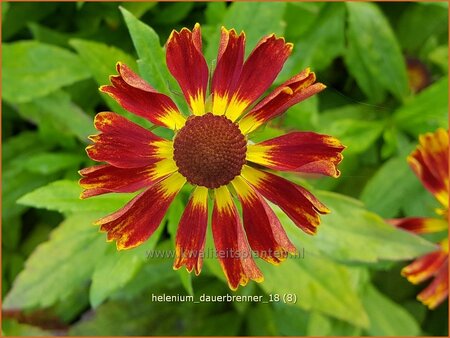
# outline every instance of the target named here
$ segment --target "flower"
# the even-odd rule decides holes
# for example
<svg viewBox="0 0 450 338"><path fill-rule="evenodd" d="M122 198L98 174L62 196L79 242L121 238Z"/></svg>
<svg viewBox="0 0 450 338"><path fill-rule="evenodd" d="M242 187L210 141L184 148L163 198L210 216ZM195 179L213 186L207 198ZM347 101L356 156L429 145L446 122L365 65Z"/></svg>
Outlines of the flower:
<svg viewBox="0 0 450 338"><path fill-rule="evenodd" d="M216 66L210 82L210 95L207 95L209 71L203 54L200 27L197 23L193 30L185 29L172 32L166 45L166 58L168 69L178 82L192 114L186 118L169 97L157 91L121 62L116 65L119 75L111 77L111 85L100 87L101 91L107 93L128 111L145 118L156 125L172 129L175 135L173 140L164 139L116 114L109 112L98 113L95 119L95 126L101 133L90 138L94 143L86 148L90 159L108 163L81 170L82 198L113 192L132 192L145 189L120 210L97 221L109 241L115 240L118 250L135 247L146 241L158 227L171 203L185 183L192 187L192 192L177 229L174 269L184 266L190 271L200 274L208 219L208 199L213 199L211 225L216 252L231 289L235 290L240 285L246 285L249 280L262 281L262 274L251 256L252 250L266 261L277 264L296 251L266 199L276 204L306 233L314 234L320 222L319 214L329 213L328 209L307 190L267 171L268 169L339 176L337 165L342 159L343 146L334 137L308 132L294 132L256 144L249 142L248 135L271 119L280 115L291 106L324 89L324 85L316 82L315 74L307 69L288 80L259 102L258 98L270 87L292 50L292 45L273 35L263 37L244 63L245 34L222 28ZM242 207L242 222L236 206L235 193Z"/></svg>
<svg viewBox="0 0 450 338"><path fill-rule="evenodd" d="M428 218L410 217L401 219L391 220L392 224L403 229L419 234L442 232L448 230L448 220L449 178L449 139L447 131L439 129L434 133L428 133L419 137L419 144L408 158L408 162L414 172L422 182L425 187L435 196L443 208L435 210L441 218ZM415 260L409 265L402 269L402 273L411 283L416 284L434 277L433 281L416 297L432 310L448 298L448 232L446 237L439 244L439 249Z"/></svg>

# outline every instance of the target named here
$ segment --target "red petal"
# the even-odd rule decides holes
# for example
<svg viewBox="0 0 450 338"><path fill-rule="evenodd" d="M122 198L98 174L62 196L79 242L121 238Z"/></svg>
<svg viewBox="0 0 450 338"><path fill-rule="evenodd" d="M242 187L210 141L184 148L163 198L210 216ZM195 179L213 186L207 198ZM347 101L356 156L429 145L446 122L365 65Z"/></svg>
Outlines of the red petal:
<svg viewBox="0 0 450 338"><path fill-rule="evenodd" d="M107 232L107 237L108 241L116 240L117 250L133 248L139 245L149 238L157 228L161 222L170 204L186 181L180 174L176 173L155 184L137 196L124 207L116 212L97 221L96 224L101 226L99 230Z"/></svg>
<svg viewBox="0 0 450 338"><path fill-rule="evenodd" d="M292 219L295 224L308 234L313 234L317 231L316 227L320 224L320 219L319 214L324 214L330 211L310 193L305 189L286 180L278 176L252 168L246 165L243 169L241 175L247 181L256 188L256 190L269 200L276 204Z"/></svg>
<svg viewBox="0 0 450 338"><path fill-rule="evenodd" d="M268 89L275 79L292 51L292 44L285 42L284 38L278 38L273 34L262 39L251 53L245 62L234 94L231 99L226 114L232 121L236 120L243 112L243 111L257 99Z"/></svg>
<svg viewBox="0 0 450 338"><path fill-rule="evenodd" d="M396 219L387 220L389 223L395 226L414 233L421 234L437 232L445 230L448 228L448 224L445 220L441 219L427 218L413 217L408 218Z"/></svg>
<svg viewBox="0 0 450 338"><path fill-rule="evenodd" d="M229 31L222 27L221 32L221 39L218 52L217 63L212 80L211 86L211 90L213 97L213 113L217 115L221 115L225 114L228 102L236 87L242 70L244 57L245 45L245 34L243 33L237 35L236 31L233 29Z"/></svg>
<svg viewBox="0 0 450 338"><path fill-rule="evenodd" d="M151 167L133 168L125 168L127 169L118 168L108 165L100 165L83 169L79 172L83 177L80 181L81 187L85 189L81 195L81 199L112 192L134 192L151 184L155 180Z"/></svg>
<svg viewBox="0 0 450 338"><path fill-rule="evenodd" d="M158 154L160 144L170 142L164 140L156 135L121 116L114 113L104 112L96 115L94 124L97 130L103 133L89 137L95 143L87 147L86 150L90 158L96 161L103 161L120 168L134 168L147 166L162 158Z"/></svg>
<svg viewBox="0 0 450 338"><path fill-rule="evenodd" d="M232 290L236 290L239 285L245 286L250 279L260 282L263 278L262 273L256 265L254 261L243 230L239 215L229 192L225 185L215 190L215 196L214 207L212 217L212 231L217 255L230 287Z"/></svg>
<svg viewBox="0 0 450 338"><path fill-rule="evenodd" d="M320 83L315 83L316 78L314 73L311 73L309 68L303 71L299 74L293 77L278 87L253 108L240 122L241 131L245 134L250 133L266 122L282 114L290 107L325 89L327 87Z"/></svg>
<svg viewBox="0 0 450 338"><path fill-rule="evenodd" d="M447 254L441 250L438 250L423 256L417 259L407 266L402 269L402 275L406 277L411 283L416 284L421 282L435 275L447 258Z"/></svg>
<svg viewBox="0 0 450 338"><path fill-rule="evenodd" d="M137 115L145 118L155 124L173 129L179 129L184 125L185 119L181 114L172 99L166 95L158 92L124 64L118 63L116 68L120 75L111 77L112 86L103 86L99 89L103 92L107 93L112 97L125 109Z"/></svg>
<svg viewBox="0 0 450 338"><path fill-rule="evenodd" d="M257 252L259 257L273 264L277 264L284 260L289 253L296 253L297 251L294 245L291 243L277 217L263 198L240 177L236 177L232 182L240 199L243 211L243 220L245 231L247 235L248 241L253 251Z"/></svg>
<svg viewBox="0 0 450 338"><path fill-rule="evenodd" d="M248 145L247 160L276 170L321 174L334 177L338 177L340 173L336 166L341 162L343 157L341 153L345 147L336 139L330 136L309 132L293 132L263 142L255 145Z"/></svg>
<svg viewBox="0 0 450 338"><path fill-rule="evenodd" d="M205 242L205 238L208 219L208 188L198 186L194 191L192 196L183 214L178 227L176 238L176 258L174 264L174 268L177 269L184 265L190 273L195 267L196 276L200 273L203 261L203 253Z"/></svg>
<svg viewBox="0 0 450 338"><path fill-rule="evenodd" d="M180 32L172 31L166 46L166 58L168 69L178 82L183 92L186 99L195 115L202 115L206 112L204 104L206 96L206 91L208 83L208 69L206 61L202 53L202 40L201 36L200 25L196 24L192 32L188 28L183 28Z"/></svg>
<svg viewBox="0 0 450 338"><path fill-rule="evenodd" d="M441 269L437 272L436 276L429 286L420 293L417 298L423 303L431 309L434 309L448 298L448 273L449 275L448 266L448 258L445 263L442 265Z"/></svg>
<svg viewBox="0 0 450 338"><path fill-rule="evenodd" d="M435 195L438 200L446 207L448 208L449 191L449 143L448 134L444 129L440 129L433 133L428 133L419 137L420 143L416 149L408 158L408 162L416 174L421 180L426 188Z"/></svg>

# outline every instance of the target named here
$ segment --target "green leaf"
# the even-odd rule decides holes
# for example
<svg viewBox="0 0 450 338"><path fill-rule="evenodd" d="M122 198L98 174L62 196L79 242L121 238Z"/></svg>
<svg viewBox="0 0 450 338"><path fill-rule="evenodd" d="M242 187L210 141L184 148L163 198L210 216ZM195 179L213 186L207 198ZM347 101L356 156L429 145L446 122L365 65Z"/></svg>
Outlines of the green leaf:
<svg viewBox="0 0 450 338"><path fill-rule="evenodd" d="M433 131L440 127L448 128L448 77L444 77L427 88L414 97L404 105L394 112L393 118L396 125L399 129L406 131L415 136L426 132Z"/></svg>
<svg viewBox="0 0 450 338"><path fill-rule="evenodd" d="M71 168L75 167L86 159L76 154L68 153L63 153L59 152L57 153L40 153L36 155L30 157L21 163L25 169L31 172L46 175L55 173L65 169Z"/></svg>
<svg viewBox="0 0 450 338"><path fill-rule="evenodd" d="M408 54L418 55L421 48L426 45L427 40L434 38L439 34L447 32L448 22L448 8L443 8L435 3L428 6L422 6L419 4L413 4L406 9L402 14L399 19L396 26L396 31L399 43Z"/></svg>
<svg viewBox="0 0 450 338"><path fill-rule="evenodd" d="M396 228L384 222L382 218L375 214L366 210L359 201L339 194L328 192L321 192L316 195L331 210L330 214L324 216L314 243L321 251L326 252L334 259L352 262L378 262L384 260L402 260L414 258L435 250L435 245L418 236Z"/></svg>
<svg viewBox="0 0 450 338"><path fill-rule="evenodd" d="M109 77L112 75L116 74L116 66L117 62L123 62L132 69L136 69L136 63L133 57L121 50L113 46L109 46L102 43L78 39L73 39L68 42L77 52L86 65L86 67L99 86L110 84ZM114 112L123 114L125 116L135 121L142 121L142 119L138 119L132 114L126 111L113 99L106 94L101 94L107 104Z"/></svg>
<svg viewBox="0 0 450 338"><path fill-rule="evenodd" d="M367 335L374 336L415 336L420 335L421 331L419 326L413 317L403 308L378 291L372 286L368 286L363 295L362 299L370 320L370 325L367 331Z"/></svg>
<svg viewBox="0 0 450 338"><path fill-rule="evenodd" d="M321 191L313 193L331 210L329 214L321 216L321 224L316 235L312 237L301 232L279 208L273 207L291 239L298 248L304 248L306 259L309 251L318 255L323 253L334 260L349 263L367 263L371 264L389 260L404 260L413 258L435 250L435 245L418 236L396 228L386 223L377 215L364 209L362 204L357 200L335 193Z"/></svg>
<svg viewBox="0 0 450 338"><path fill-rule="evenodd" d="M346 3L349 14L349 24L347 32L348 46L344 59L349 71L356 80L358 84L371 102L377 103L384 100L384 90L389 90L398 100L403 100L408 93L408 84L405 63L399 46L386 18L375 4L369 3L351 2Z"/></svg>
<svg viewBox="0 0 450 338"><path fill-rule="evenodd" d="M21 30L26 27L27 23L41 20L53 12L58 8L58 4L49 2L45 3L34 3L30 2L14 3L3 2L2 5L2 11L6 6L8 7L6 16L2 17L2 37L3 41L8 40Z"/></svg>
<svg viewBox="0 0 450 338"><path fill-rule="evenodd" d="M62 131L75 136L86 144L88 141L87 136L97 133L93 126L92 118L86 114L76 105L72 102L69 95L63 91L56 91L46 96L36 99L31 102L19 104L18 107L19 114L23 117L33 122L39 126L48 124L58 131Z"/></svg>
<svg viewBox="0 0 450 338"><path fill-rule="evenodd" d="M226 10L226 3L224 2L208 2L206 6L205 12L205 16L206 22L210 25L215 25L216 23L217 22L222 21L224 14L225 16Z"/></svg>
<svg viewBox="0 0 450 338"><path fill-rule="evenodd" d="M118 251L113 243L107 246L105 254L97 260L92 278L92 283L89 294L91 307L95 308L111 295L132 280L145 263L147 259L146 251L153 250L161 234L163 228L161 225L156 232L144 243L138 247L127 251Z"/></svg>
<svg viewBox="0 0 450 338"><path fill-rule="evenodd" d="M344 152L344 157L346 153L358 154L365 151L380 137L384 127L383 121L371 121L348 119L340 119L328 124L319 122L319 126L323 126L320 130L320 132L330 135L332 135L337 138L347 147Z"/></svg>
<svg viewBox="0 0 450 338"><path fill-rule="evenodd" d="M217 24L216 33L210 39L205 53L206 59L209 62L217 57L217 53L220 39L220 26L223 25L228 29L235 28L239 33L242 29L246 34L246 55L248 55L262 37L266 35L274 33L278 35L282 35L284 31L283 22L283 17L286 6L286 3L280 2L234 2L228 8L222 22Z"/></svg>
<svg viewBox="0 0 450 338"><path fill-rule="evenodd" d="M322 256L308 253L306 259L296 258L292 258L287 260L280 265L276 266L265 264L261 268L265 276L265 280L260 286L268 293L283 295L289 294L297 296L297 301L291 306L296 306L309 311L315 310L328 315L348 322L359 327L367 327L369 324L367 316L356 292L351 283L350 273L346 267L338 264Z"/></svg>
<svg viewBox="0 0 450 338"><path fill-rule="evenodd" d="M157 5L157 2L123 2L121 6L131 13L136 17L139 18L143 15L148 11Z"/></svg>
<svg viewBox="0 0 450 338"><path fill-rule="evenodd" d="M33 41L21 41L3 45L3 74L2 78L3 94L4 99L13 103L23 103L48 94L62 87L84 79L89 77L89 73L79 58L74 54L62 48Z"/></svg>
<svg viewBox="0 0 450 338"><path fill-rule="evenodd" d="M326 4L322 2L288 2L286 8L284 15L284 19L286 22L286 29L285 36L288 41L292 41L296 40L308 31L316 20L321 10ZM300 16L303 19L299 20Z"/></svg>
<svg viewBox="0 0 450 338"><path fill-rule="evenodd" d="M151 27L138 20L129 12L125 8L120 8L139 57L138 63L139 69L144 79L151 84L154 88L163 93L172 97L183 112L188 112L186 103L182 95L173 95L173 92L181 93L179 85L171 75L167 68L164 52L160 44L159 36Z"/></svg>
<svg viewBox="0 0 450 338"><path fill-rule="evenodd" d="M445 73L448 73L448 59L449 55L448 54L448 46L446 45L442 45L444 46L439 46L433 50L428 54L428 59L433 63L440 67Z"/></svg>
<svg viewBox="0 0 450 338"><path fill-rule="evenodd" d="M28 26L35 40L48 44L52 45L56 45L60 47L67 48L69 47L68 42L69 35L60 32L56 30L51 29L43 25L35 23L30 23Z"/></svg>
<svg viewBox="0 0 450 338"><path fill-rule="evenodd" d="M194 6L194 2L175 2L173 3L168 3L163 7L158 7L154 17L153 21L158 24L169 25L173 25L180 22L188 16Z"/></svg>
<svg viewBox="0 0 450 338"><path fill-rule="evenodd" d="M3 304L3 309L15 309L46 308L67 297L72 291L88 281L96 263L96 257L103 254L105 248L104 237L99 235L97 228L91 225L95 217L91 214L81 214L69 217L56 229L52 233L49 240L38 247L28 259L23 270L16 279L11 290L6 297Z"/></svg>
<svg viewBox="0 0 450 338"><path fill-rule="evenodd" d="M333 60L344 52L344 47L345 38L344 29L346 9L344 3L328 3L323 6L316 19L310 26L309 30L301 35L299 39L294 46L294 51L292 55L288 60L282 72L288 74L297 73L307 67L311 66L314 71L323 69L330 65Z"/></svg>
<svg viewBox="0 0 450 338"><path fill-rule="evenodd" d="M11 319L3 319L2 322L2 332L6 336L16 336L14 337L23 336L43 336L47 337L52 335L51 332L43 330L41 328L25 324L23 324Z"/></svg>
<svg viewBox="0 0 450 338"><path fill-rule="evenodd" d="M82 190L76 181L60 180L35 190L25 195L18 200L18 203L37 208L43 208L51 210L55 210L64 213L70 213L96 211L109 212L115 211L125 205L131 198L130 194L111 194L98 196L83 200L79 198L80 194Z"/></svg>
<svg viewBox="0 0 450 338"><path fill-rule="evenodd" d="M376 173L367 183L361 195L361 199L365 204L369 210L377 213L384 218L391 218L397 216L405 200L412 200L417 197L413 192L420 188L421 184L410 168L407 163L406 158L401 157L391 159L380 167Z"/></svg>

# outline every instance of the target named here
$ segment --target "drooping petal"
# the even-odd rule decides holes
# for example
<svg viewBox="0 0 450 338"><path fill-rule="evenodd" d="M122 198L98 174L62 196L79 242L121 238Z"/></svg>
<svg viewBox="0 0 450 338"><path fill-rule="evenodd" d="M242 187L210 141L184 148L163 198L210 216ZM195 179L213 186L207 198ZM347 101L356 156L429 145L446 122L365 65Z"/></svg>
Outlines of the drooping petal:
<svg viewBox="0 0 450 338"><path fill-rule="evenodd" d="M230 120L234 121L256 100L268 89L278 75L291 52L293 47L292 43L286 43L284 38L278 38L274 34L265 37L260 41L244 63L235 91L229 100L228 106L226 110L226 115Z"/></svg>
<svg viewBox="0 0 450 338"><path fill-rule="evenodd" d="M345 147L336 138L311 132L293 132L253 145L248 145L247 150L247 160L267 167L276 170L321 174L334 177L338 177L340 173L336 166L341 162L343 157L341 153Z"/></svg>
<svg viewBox="0 0 450 338"><path fill-rule="evenodd" d="M243 32L238 35L234 29L228 30L222 27L221 32L221 41L220 41L216 67L212 79L211 87L212 99L212 113L216 115L221 115L225 114L231 95L233 94L237 84L243 67L245 47L245 35Z"/></svg>
<svg viewBox="0 0 450 338"><path fill-rule="evenodd" d="M243 213L243 221L245 230L251 249L257 253L259 257L273 264L277 264L286 259L288 253L296 254L297 250L288 238L280 222L275 214L265 201L245 180L238 176L232 182L241 202Z"/></svg>
<svg viewBox="0 0 450 338"><path fill-rule="evenodd" d="M103 112L96 115L94 123L97 130L102 133L88 137L95 143L85 148L90 158L96 161L107 162L112 165L121 168L137 168L147 166L165 158L171 158L173 151L172 141L165 140L155 135L146 129L136 124L117 114L109 112Z"/></svg>
<svg viewBox="0 0 450 338"><path fill-rule="evenodd" d="M200 25L196 24L192 32L188 28L183 28L180 32L172 31L166 46L166 59L168 68L171 73L178 82L194 115L201 115L205 114L205 107L206 91L208 83L208 69L206 61L202 53L202 41Z"/></svg>
<svg viewBox="0 0 450 338"><path fill-rule="evenodd" d="M117 66L118 76L112 76L111 81L112 85L103 86L99 89L112 97L125 109L137 115L145 118L154 124L177 130L183 127L185 119L179 111L177 107L170 97L158 92L124 64L118 62Z"/></svg>
<svg viewBox="0 0 450 338"><path fill-rule="evenodd" d="M222 186L214 190L215 196L214 207L212 217L212 231L217 255L228 282L229 286L232 290L236 290L239 285L245 286L249 280L262 281L263 277L261 272L254 262L236 207L226 186Z"/></svg>
<svg viewBox="0 0 450 338"><path fill-rule="evenodd" d="M447 259L447 255L443 250L439 250L430 253L417 259L410 264L403 268L401 273L405 277L413 284L417 284L430 278L436 274L443 264Z"/></svg>
<svg viewBox="0 0 450 338"><path fill-rule="evenodd" d="M205 242L205 238L208 219L208 189L205 187L197 186L194 191L191 198L186 207L179 224L176 237L176 257L174 263L174 268L178 270L183 264L190 273L194 268L196 275L199 275L202 267L203 259L203 253Z"/></svg>
<svg viewBox="0 0 450 338"><path fill-rule="evenodd" d="M156 183L136 197L121 209L95 222L96 225L100 225L100 230L106 232L108 241L116 241L117 250L129 249L137 246L149 238L154 232L160 224L170 204L175 197L186 182L185 178L179 173L175 173Z"/></svg>
<svg viewBox="0 0 450 338"><path fill-rule="evenodd" d="M80 179L79 184L84 190L80 196L82 199L111 192L120 192L124 193L129 192L134 192L148 186L158 178L152 175L152 166L137 168L117 168L110 165L99 165L86 168L79 171L79 173L84 177Z"/></svg>
<svg viewBox="0 0 450 338"><path fill-rule="evenodd" d="M297 75L288 80L277 88L260 102L246 115L242 119L239 124L241 130L244 134L248 134L270 120L282 114L290 107L304 100L326 88L326 86L321 83L315 83L316 79L315 74L308 68Z"/></svg>
<svg viewBox="0 0 450 338"><path fill-rule="evenodd" d="M420 136L419 140L420 144L412 154L408 157L408 161L413 170L428 190L435 195L439 202L448 209L449 189L449 144L448 133L443 129L439 129L434 133L429 133Z"/></svg>
<svg viewBox="0 0 450 338"><path fill-rule="evenodd" d="M448 298L449 289L448 278L449 273L448 268L448 259L442 266L440 270L437 273L434 279L417 297L420 301L431 309L434 309Z"/></svg>
<svg viewBox="0 0 450 338"><path fill-rule="evenodd" d="M266 198L280 207L292 220L296 225L308 234L315 234L320 223L320 219L319 214L329 213L329 209L326 207L305 189L281 177L244 165L241 176Z"/></svg>
<svg viewBox="0 0 450 338"><path fill-rule="evenodd" d="M388 220L389 223L395 226L414 233L421 234L432 233L442 231L448 229L448 223L443 219L430 218L412 217L407 218L395 219Z"/></svg>

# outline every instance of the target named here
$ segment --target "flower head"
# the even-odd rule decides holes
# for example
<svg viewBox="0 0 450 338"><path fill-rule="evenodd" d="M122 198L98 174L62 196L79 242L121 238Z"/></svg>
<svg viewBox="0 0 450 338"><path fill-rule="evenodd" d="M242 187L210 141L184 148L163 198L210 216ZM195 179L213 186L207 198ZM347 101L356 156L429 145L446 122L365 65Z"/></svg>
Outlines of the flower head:
<svg viewBox="0 0 450 338"><path fill-rule="evenodd" d="M175 133L172 140L164 139L116 114L109 112L99 113L95 119L95 126L101 133L91 137L93 144L87 147L87 153L93 160L107 163L81 170L82 198L113 192L130 192L144 190L120 210L97 221L109 240L115 240L118 249L132 248L146 241L158 227L172 201L186 183L193 190L179 224L176 237L176 257L173 268L185 267L200 274L208 219L208 200L213 199L211 224L215 247L223 270L233 290L251 280L262 281L262 274L250 254L253 250L266 261L277 264L296 251L266 200L276 204L305 232L313 235L320 222L319 215L330 211L305 189L271 173L266 169L339 176L337 166L342 159L341 153L344 148L336 138L309 132L294 132L256 144L249 141L249 134L293 105L324 89L325 85L315 82L315 74L307 69L282 84L262 100L258 100L270 86L280 71L291 52L292 45L273 35L263 37L244 63L245 34L223 28L215 69L208 87L209 70L203 54L200 26L196 25L192 31L184 28L179 32L173 31L166 45L167 66L179 84L192 114L186 118L168 96L158 92L124 64L117 63L118 75L111 77L111 85L100 87L102 91L116 99L125 109L148 120L156 125L172 129ZM242 222L236 206L235 195L242 206Z"/></svg>
<svg viewBox="0 0 450 338"><path fill-rule="evenodd" d="M420 136L418 145L408 158L408 162L425 187L431 192L442 205L442 209L437 209L436 213L443 218L425 218L413 217L391 220L394 225L409 231L419 234L442 232L448 232L448 215L449 183L449 139L447 131L440 129L433 133L429 133ZM419 258L403 269L402 274L412 283L417 284L433 277L433 281L418 295L418 299L433 310L448 297L448 234L439 244L439 249Z"/></svg>

